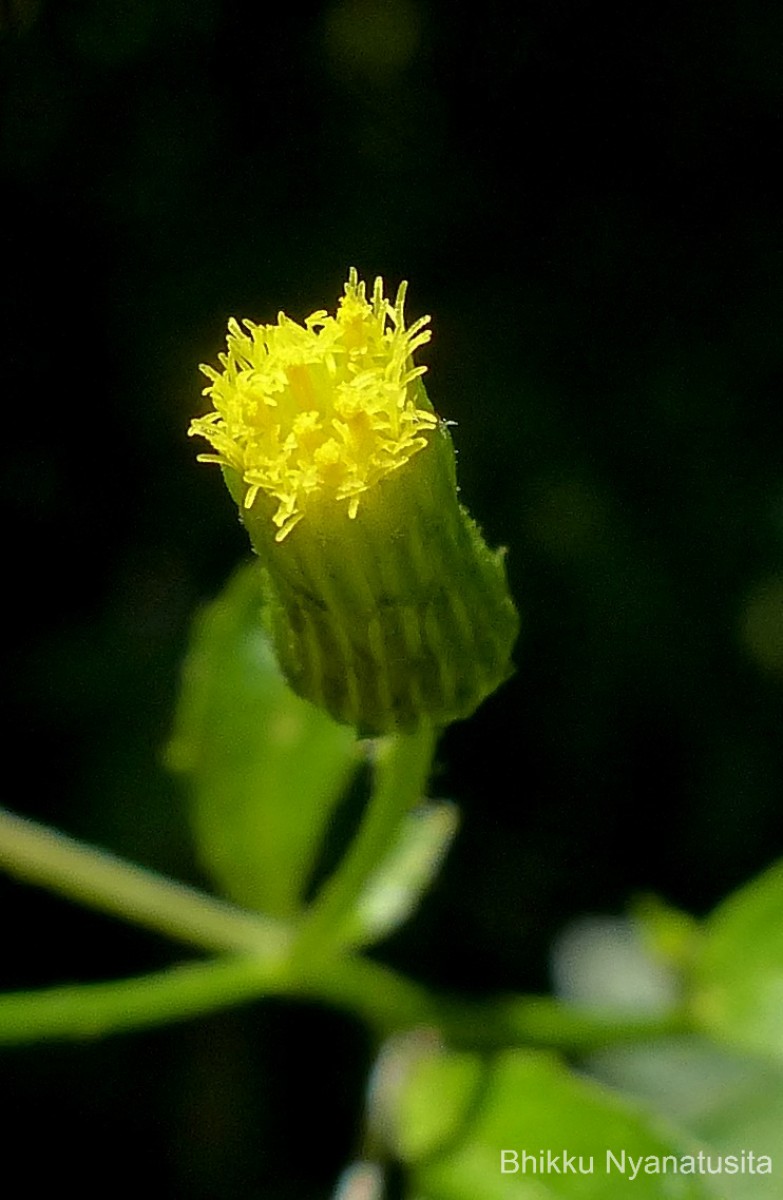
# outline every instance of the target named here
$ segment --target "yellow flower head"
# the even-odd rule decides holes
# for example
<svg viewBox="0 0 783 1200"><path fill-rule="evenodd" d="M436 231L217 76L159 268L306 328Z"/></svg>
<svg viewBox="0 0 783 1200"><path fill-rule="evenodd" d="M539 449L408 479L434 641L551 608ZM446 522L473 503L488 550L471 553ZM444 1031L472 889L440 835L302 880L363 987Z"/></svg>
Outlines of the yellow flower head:
<svg viewBox="0 0 783 1200"><path fill-rule="evenodd" d="M199 457L222 466L226 485L241 514L264 578L264 615L283 674L295 692L364 733L381 734L430 724L444 725L469 713L512 672L511 653L519 621L508 590L502 553L490 550L458 498L455 453L446 422L438 422L413 355L430 337L428 316L405 328L403 283L393 304L384 297L382 280L376 279L370 299L353 269L334 316L318 310L301 325L281 314L273 326L232 320L219 370L203 366L214 411L193 421L188 432L208 439L212 452Z"/></svg>
<svg viewBox="0 0 783 1200"><path fill-rule="evenodd" d="M213 400L214 412L193 420L188 433L206 438L215 452L199 455L199 461L216 462L235 471L247 487L243 507L251 509L260 491L278 503L271 519L277 528L275 541L282 542L315 504L334 503L344 506L348 519L356 516L363 494L426 447L437 420L421 387L411 387L427 368L413 365L413 353L430 339L429 317L422 317L406 330L403 309L407 284L401 283L394 304L384 297L382 278L376 278L370 301L355 269L351 270L335 316L316 311L300 325L280 312L276 325L230 320L226 352L219 356L222 371L201 365L210 382L204 393Z"/></svg>

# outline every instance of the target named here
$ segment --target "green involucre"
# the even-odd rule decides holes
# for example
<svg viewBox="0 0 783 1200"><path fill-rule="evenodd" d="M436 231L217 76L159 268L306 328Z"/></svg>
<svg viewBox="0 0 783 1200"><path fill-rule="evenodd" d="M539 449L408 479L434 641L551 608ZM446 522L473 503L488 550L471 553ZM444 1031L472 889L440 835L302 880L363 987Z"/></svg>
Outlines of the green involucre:
<svg viewBox="0 0 783 1200"><path fill-rule="evenodd" d="M518 617L507 587L503 553L489 550L477 526L457 499L454 447L445 424L440 424L430 437L428 447L364 495L356 517L349 520L344 505L325 504L313 509L283 542L276 541L269 510L274 502L259 493L250 509L242 508L247 487L230 468L223 471L265 572L275 650L288 683L300 695L327 710L336 719L369 734L412 730L426 722L439 727L467 716L512 673L511 653L518 631Z"/></svg>

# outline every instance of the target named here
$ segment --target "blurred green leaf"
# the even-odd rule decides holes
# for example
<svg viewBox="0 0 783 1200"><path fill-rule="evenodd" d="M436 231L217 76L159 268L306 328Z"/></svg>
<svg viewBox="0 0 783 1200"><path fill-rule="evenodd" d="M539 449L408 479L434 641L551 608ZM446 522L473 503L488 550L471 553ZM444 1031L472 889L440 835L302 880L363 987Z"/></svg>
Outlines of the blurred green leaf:
<svg viewBox="0 0 783 1200"><path fill-rule="evenodd" d="M459 810L449 802L429 802L407 814L394 842L360 897L346 924L345 941L356 946L377 940L397 928L411 913L436 874L457 830Z"/></svg>
<svg viewBox="0 0 783 1200"><path fill-rule="evenodd" d="M739 1147L758 1155L773 1155L778 1150L783 1122L783 1068L717 1045L705 1039L685 1037L644 1044L608 1048L591 1056L588 1068L596 1078L635 1096L705 1141L718 1153L736 1154ZM723 1175L720 1180L727 1200L779 1200L781 1189L779 1171L769 1175Z"/></svg>
<svg viewBox="0 0 783 1200"><path fill-rule="evenodd" d="M398 1156L409 1163L417 1162L439 1152L464 1125L485 1075L485 1063L476 1054L445 1054L435 1031L421 1028L388 1040L383 1046L372 1078L369 1097L369 1126L380 1140L392 1147Z"/></svg>
<svg viewBox="0 0 783 1200"><path fill-rule="evenodd" d="M192 788L191 820L201 863L222 892L238 903L284 917L296 913L329 818L358 761L355 730L337 723L291 691L279 670L262 622L262 577L255 562L238 570L222 594L197 617L183 673L182 688L167 760L171 767L188 775Z"/></svg>
<svg viewBox="0 0 783 1200"><path fill-rule="evenodd" d="M783 1058L783 863L782 859L747 885L724 900L705 922L703 939L695 962L693 1012L701 1026L713 1036L728 1043Z"/></svg>
<svg viewBox="0 0 783 1200"><path fill-rule="evenodd" d="M644 943L652 955L672 968L684 969L690 966L696 942L699 936L699 925L694 917L670 905L655 894L646 894L636 898L631 907L631 915L637 923Z"/></svg>
<svg viewBox="0 0 783 1200"><path fill-rule="evenodd" d="M631 1193L646 1200L724 1200L723 1176L700 1173L698 1157L703 1145L642 1109L634 1102L576 1075L550 1054L511 1050L483 1064L476 1055L451 1053L426 1055L411 1070L397 1097L395 1149L413 1170L409 1195L419 1200L543 1200L578 1196L582 1200L626 1200ZM444 1112L451 1116L447 1129Z"/></svg>

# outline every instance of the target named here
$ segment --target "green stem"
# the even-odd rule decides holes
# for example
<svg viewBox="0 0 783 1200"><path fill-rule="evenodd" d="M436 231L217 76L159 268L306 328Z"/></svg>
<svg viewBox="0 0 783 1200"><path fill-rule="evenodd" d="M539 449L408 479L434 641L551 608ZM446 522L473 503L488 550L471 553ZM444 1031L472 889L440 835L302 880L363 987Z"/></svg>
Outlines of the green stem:
<svg viewBox="0 0 783 1200"><path fill-rule="evenodd" d="M393 840L403 818L424 797L437 737L431 726L423 726L414 733L391 735L378 743L378 758L374 768L374 786L359 830L334 874L329 878L303 920L295 949L295 959L308 972L312 966L333 956L345 943L343 928L347 917Z"/></svg>
<svg viewBox="0 0 783 1200"><path fill-rule="evenodd" d="M299 983L300 991L344 1009L361 1018L380 1038L422 1026L436 1029L449 1045L476 1050L494 1050L517 1045L554 1048L574 1052L584 1052L608 1045L693 1032L693 1021L684 1006L661 1016L624 1017L609 1011L575 1009L552 997L524 995L474 1000L432 991L378 963L356 956L335 961L320 970L317 977Z"/></svg>
<svg viewBox="0 0 783 1200"><path fill-rule="evenodd" d="M276 966L261 959L230 956L207 962L177 965L164 971L117 981L56 987L0 994L0 1044L19 1045L53 1039L84 1039L140 1030L201 1016L282 991L282 975Z"/></svg>
<svg viewBox="0 0 783 1200"><path fill-rule="evenodd" d="M435 1027L450 1044L487 1049L519 1044L583 1051L617 1042L673 1035L693 1028L687 1013L679 1010L662 1018L618 1019L613 1013L584 1013L545 997L512 997L486 1001L465 1000L435 993L381 965L355 955L338 957L340 924L378 862L402 815L423 793L434 741L432 734L395 740L379 765L375 791L359 835L315 907L305 933L316 953L303 958L301 942L293 955L287 927L212 898L0 809L0 863L20 879L55 889L66 896L208 950L230 951L230 955L134 979L0 995L0 1043L26 1043L48 1038L81 1038L159 1025L211 1012L271 994L306 997L342 1008L365 1021L379 1038L420 1026Z"/></svg>
<svg viewBox="0 0 783 1200"><path fill-rule="evenodd" d="M279 956L286 948L289 934L283 925L268 918L252 914L145 869L127 863L112 854L82 844L65 835L0 809L0 866L24 882L47 887L71 899L154 930L165 935L209 951Z"/></svg>
<svg viewBox="0 0 783 1200"><path fill-rule="evenodd" d="M161 972L119 981L58 987L0 995L0 1044L27 1044L49 1039L83 1039L150 1028L205 1015L271 995L303 997L343 1009L366 1023L379 1038L421 1027L435 1028L449 1045L471 1049L492 1050L515 1045L550 1047L582 1053L606 1045L685 1033L693 1029L685 1013L678 1011L661 1018L618 1019L610 1014L581 1013L546 997L511 997L499 1002L463 1000L435 993L381 965L357 957L336 961L309 979L293 979L283 963L272 963L256 957L232 956L201 963L179 965Z"/></svg>

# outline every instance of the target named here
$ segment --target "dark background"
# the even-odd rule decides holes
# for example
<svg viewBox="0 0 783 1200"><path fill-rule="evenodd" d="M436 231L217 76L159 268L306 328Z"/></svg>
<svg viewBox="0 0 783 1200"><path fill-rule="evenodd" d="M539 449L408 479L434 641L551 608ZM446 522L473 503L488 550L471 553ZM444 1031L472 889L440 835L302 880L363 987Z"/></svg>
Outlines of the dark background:
<svg viewBox="0 0 783 1200"><path fill-rule="evenodd" d="M383 949L386 958L419 978L452 988L545 990L550 939L576 913L621 911L633 894L651 890L698 914L783 851L781 704L783 677L783 240L778 175L783 127L783 12L764 3L617 5L486 0L464 12L445 0L347 0L286 6L199 0L7 0L0 4L0 343L6 432L0 488L4 569L3 717L8 805L186 879L197 880L181 789L160 767L190 617L248 549L217 472L198 467L184 430L201 405L198 361L215 361L230 313L262 320L332 306L353 263L366 278L410 279L408 315L434 314L428 387L439 414L455 421L463 496L493 544L504 544L523 623L516 679L442 740L434 792L460 802L465 824L440 882L411 926ZM306 1006L262 1005L192 1025L93 1045L5 1053L0 1060L5 1164L20 1155L31 1191L51 1173L90 1192L119 1177L162 1196L323 1198L353 1152L370 1047L354 1021ZM5 987L122 976L172 963L181 951L152 936L0 879Z"/></svg>

